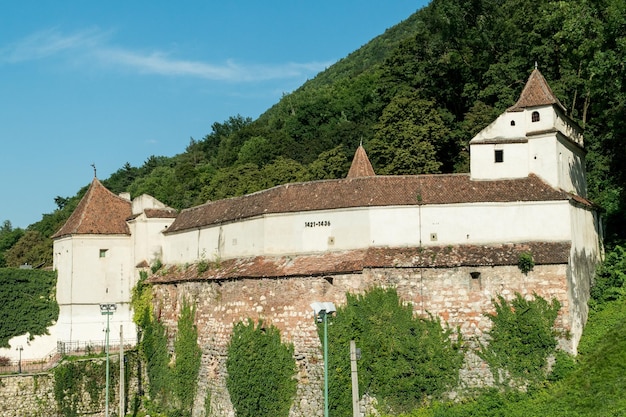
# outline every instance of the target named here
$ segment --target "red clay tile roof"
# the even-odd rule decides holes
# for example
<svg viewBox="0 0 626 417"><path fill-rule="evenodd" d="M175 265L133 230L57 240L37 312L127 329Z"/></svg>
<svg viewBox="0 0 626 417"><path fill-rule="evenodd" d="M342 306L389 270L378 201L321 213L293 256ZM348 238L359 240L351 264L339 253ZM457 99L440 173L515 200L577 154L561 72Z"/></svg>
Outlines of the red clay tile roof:
<svg viewBox="0 0 626 417"><path fill-rule="evenodd" d="M145 209L144 212L147 218L174 218L178 215L178 211L174 209Z"/></svg>
<svg viewBox="0 0 626 417"><path fill-rule="evenodd" d="M308 276L320 276L337 274L360 273L365 269L376 268L444 268L464 266L484 266L517 265L520 253L528 252L532 254L535 264L564 264L568 262L571 242L527 242L518 244L441 246L433 247L377 248L296 256L264 257L241 258L221 261L219 264L213 263L203 273L198 273L196 264L183 269L179 266L165 267L150 277L149 281L153 283L169 283L185 281Z"/></svg>
<svg viewBox="0 0 626 417"><path fill-rule="evenodd" d="M563 111L565 109L553 92L545 79L538 69L534 69L531 74L518 100L514 105L507 109L507 111L522 111L524 108L547 105L558 105Z"/></svg>
<svg viewBox="0 0 626 417"><path fill-rule="evenodd" d="M138 218L141 214L145 214L146 218L157 218L161 219L166 218L174 218L178 215L178 211L174 209L168 208L162 208L156 209L152 208L148 208L142 212L133 214L126 219L128 221Z"/></svg>
<svg viewBox="0 0 626 417"><path fill-rule="evenodd" d="M571 200L578 204L586 207L590 207L596 210L602 210L602 208L598 205L592 201L586 198L577 195L572 193L567 193Z"/></svg>
<svg viewBox="0 0 626 417"><path fill-rule="evenodd" d="M354 156L350 169L348 173L347 178L351 178L372 176L376 175L370 162L365 150L361 144L357 149Z"/></svg>
<svg viewBox="0 0 626 417"><path fill-rule="evenodd" d="M359 207L441 204L489 202L539 201L562 200L569 198L564 192L556 190L532 174L525 178L508 180L486 181L472 181L468 174L451 174L445 175L393 176L380 176L351 178L282 185L245 196L210 202L206 204L183 210L165 233L170 233L268 214Z"/></svg>
<svg viewBox="0 0 626 417"><path fill-rule="evenodd" d="M57 233L52 236L53 239L75 234L130 234L128 226L125 220L132 214L131 202L112 193L101 184L95 176L89 188L70 217Z"/></svg>

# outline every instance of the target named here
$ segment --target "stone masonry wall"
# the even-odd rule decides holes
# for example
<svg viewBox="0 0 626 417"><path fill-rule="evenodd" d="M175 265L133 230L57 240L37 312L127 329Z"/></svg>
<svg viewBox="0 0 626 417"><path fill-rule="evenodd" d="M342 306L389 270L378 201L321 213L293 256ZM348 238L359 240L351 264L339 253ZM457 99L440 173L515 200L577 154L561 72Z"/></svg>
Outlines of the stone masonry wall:
<svg viewBox="0 0 626 417"><path fill-rule="evenodd" d="M562 307L556 324L559 329L567 331L571 329L570 301L568 297L568 269L566 264L553 265L538 265L526 276L515 266L436 268L393 268L365 269L363 273L315 277L272 278L213 281L193 281L154 285L155 304L158 315L171 330L170 335L174 335L180 307L185 299L196 303L199 344L203 352L194 416L203 415L205 396L210 393L212 415L234 417L234 412L225 384L227 347L234 323L250 318L272 324L280 329L283 340L294 343L295 358L298 365L298 390L290 413L290 417L319 416L323 414L322 384L323 358L310 303L317 301L331 301L338 305L345 304L345 293L361 293L376 286L396 289L403 300L412 304L416 314L424 316L430 314L439 316L453 328L458 328L470 346L483 339L492 322L483 314L494 311L492 301L499 294L510 300L516 292L529 297L535 294L547 299L558 298ZM490 374L486 366L470 351L461 373L462 385L468 387L489 383ZM570 351L574 348L568 340L562 340L562 347Z"/></svg>
<svg viewBox="0 0 626 417"><path fill-rule="evenodd" d="M4 375L0 377L0 417L56 417L63 416L55 398L55 379L53 371L39 374ZM80 390L80 396L77 406L77 414L93 417L103 417L105 413L105 385L102 383L97 402L91 398L85 385L88 381L82 380L83 386ZM129 366L126 371L128 378L126 411L131 409L130 400L138 395L139 387L137 375L137 368L136 355L127 356ZM109 405L109 416L114 417L119 416L119 381L114 376L112 371ZM119 361L112 355L110 367L119 367ZM103 357L90 360L103 362ZM73 375L74 378L81 378L81 375Z"/></svg>
<svg viewBox="0 0 626 417"><path fill-rule="evenodd" d="M57 415L57 409L54 397L54 379L52 375L47 373L38 375L19 375L7 376L0 378L0 416L5 417L51 417Z"/></svg>

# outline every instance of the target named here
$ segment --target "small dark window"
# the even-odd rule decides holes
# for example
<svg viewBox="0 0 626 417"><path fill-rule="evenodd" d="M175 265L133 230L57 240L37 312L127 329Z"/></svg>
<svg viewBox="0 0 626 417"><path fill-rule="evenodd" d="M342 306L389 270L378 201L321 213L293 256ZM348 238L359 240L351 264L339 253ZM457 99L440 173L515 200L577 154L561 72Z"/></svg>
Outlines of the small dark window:
<svg viewBox="0 0 626 417"><path fill-rule="evenodd" d="M536 122L540 121L540 116L538 111L534 111L531 116L531 118L532 122Z"/></svg>
<svg viewBox="0 0 626 417"><path fill-rule="evenodd" d="M498 163L502 163L503 161L503 150L495 150L495 155L494 153L495 158L495 162Z"/></svg>
<svg viewBox="0 0 626 417"><path fill-rule="evenodd" d="M102 258L106 257L108 249L100 249L99 253L99 257Z"/></svg>
<svg viewBox="0 0 626 417"><path fill-rule="evenodd" d="M511 120L510 124L511 126L515 126L515 121L513 120Z"/></svg>

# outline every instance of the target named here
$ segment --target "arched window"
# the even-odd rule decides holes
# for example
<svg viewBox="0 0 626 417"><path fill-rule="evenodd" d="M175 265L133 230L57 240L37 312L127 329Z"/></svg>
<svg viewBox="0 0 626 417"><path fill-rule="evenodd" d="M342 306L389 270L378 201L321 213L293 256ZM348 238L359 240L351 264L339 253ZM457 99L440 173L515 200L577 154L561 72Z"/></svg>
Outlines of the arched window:
<svg viewBox="0 0 626 417"><path fill-rule="evenodd" d="M540 121L540 116L538 111L534 111L531 116L531 120L532 122L536 122Z"/></svg>
<svg viewBox="0 0 626 417"><path fill-rule="evenodd" d="M510 124L511 126L515 126L515 121L513 120L511 120Z"/></svg>

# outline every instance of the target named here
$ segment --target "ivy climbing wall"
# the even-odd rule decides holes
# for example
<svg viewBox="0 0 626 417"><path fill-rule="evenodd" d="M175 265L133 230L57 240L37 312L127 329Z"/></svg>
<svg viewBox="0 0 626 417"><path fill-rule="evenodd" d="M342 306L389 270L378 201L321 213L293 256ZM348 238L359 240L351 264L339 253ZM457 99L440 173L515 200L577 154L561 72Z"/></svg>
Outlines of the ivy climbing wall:
<svg viewBox="0 0 626 417"><path fill-rule="evenodd" d="M156 314L166 326L173 337L181 306L187 299L195 305L198 330L198 343L202 351L202 361L198 379L198 388L193 415L199 415L208 408L215 416L235 416L225 383L227 350L234 324L248 319L259 320L278 327L285 342L293 343L298 373L297 392L290 413L292 417L321 415L323 406L322 389L323 361L320 342L310 304L315 301L331 301L338 305L345 303L345 293L361 293L373 287L395 288L403 301L411 304L415 313L424 316L431 314L438 316L452 327L459 329L464 339L471 344L484 339L485 332L489 330L492 322L484 314L495 311L493 301L498 295L511 300L517 293L530 298L534 293L548 300L557 299L561 306L555 325L564 334L570 331L578 313L572 309L572 285L568 277L568 266L564 264L537 265L525 275L516 265L442 268L379 268L365 269L362 273L307 277L246 279L215 281L209 280L154 284L153 291ZM461 373L461 384L466 387L489 384L491 376L487 367L470 349ZM575 351L572 340L565 338L559 342L565 350Z"/></svg>

